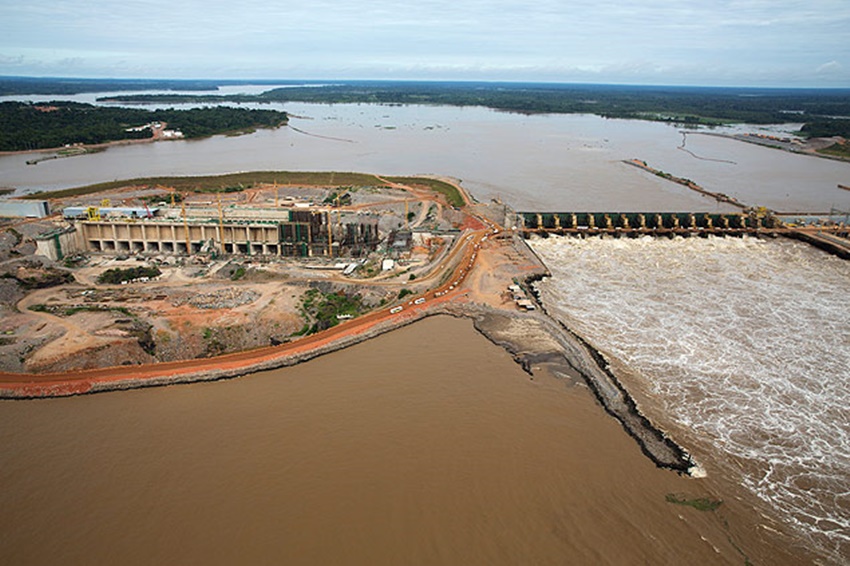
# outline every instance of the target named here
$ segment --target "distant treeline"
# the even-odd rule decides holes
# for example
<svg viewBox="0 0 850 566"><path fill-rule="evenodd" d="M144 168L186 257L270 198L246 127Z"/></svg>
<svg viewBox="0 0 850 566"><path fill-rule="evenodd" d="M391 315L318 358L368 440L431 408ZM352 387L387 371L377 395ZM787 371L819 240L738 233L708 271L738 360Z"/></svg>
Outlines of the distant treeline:
<svg viewBox="0 0 850 566"><path fill-rule="evenodd" d="M53 148L74 144L95 144L120 140L149 138L153 135L150 129L139 131L126 131L155 121L167 123L169 129L180 130L188 139L260 127L276 127L286 122L287 117L284 112L269 110L254 110L221 106L217 107L182 110L150 110L113 107L104 107L78 103L56 101L43 103L0 102L0 151L14 151Z"/></svg>
<svg viewBox="0 0 850 566"><path fill-rule="evenodd" d="M97 92L139 91L150 90L217 91L221 86L236 85L253 85L318 84L312 81L258 80L209 80L177 79L99 79L77 78L44 77L0 76L0 96L13 95L68 95Z"/></svg>
<svg viewBox="0 0 850 566"><path fill-rule="evenodd" d="M850 89L764 89L543 84L426 82L422 83L374 82L348 82L341 84L322 86L277 88L258 95L214 96L147 95L110 97L111 101L164 103L259 102L371 103L386 104L433 104L459 106L482 106L500 110L524 113L588 113L610 118L640 119L698 125L714 125L724 123L741 123L764 124L817 121L826 127L824 135L835 135L850 123Z"/></svg>
<svg viewBox="0 0 850 566"><path fill-rule="evenodd" d="M218 86L225 83L214 81L190 80L157 80L135 79L98 79L19 77L2 76L0 80L0 95L66 95L95 92L139 90L181 90L188 91L211 90L218 90Z"/></svg>

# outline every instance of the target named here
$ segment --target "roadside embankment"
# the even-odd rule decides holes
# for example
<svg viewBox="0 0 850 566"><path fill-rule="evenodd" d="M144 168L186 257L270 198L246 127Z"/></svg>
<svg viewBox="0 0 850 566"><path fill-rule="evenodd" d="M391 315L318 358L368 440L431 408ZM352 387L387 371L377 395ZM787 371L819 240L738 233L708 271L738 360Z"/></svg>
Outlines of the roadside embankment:
<svg viewBox="0 0 850 566"><path fill-rule="evenodd" d="M413 309L389 320L366 326L362 329L338 333L329 338L306 341L302 348L298 342L276 347L263 348L206 359L156 364L134 367L125 366L59 374L0 374L0 398L15 399L29 399L70 396L84 394L203 381L214 381L242 376L257 372L295 365L325 354L348 347L417 321L425 317L443 313L444 306L438 305L431 309Z"/></svg>

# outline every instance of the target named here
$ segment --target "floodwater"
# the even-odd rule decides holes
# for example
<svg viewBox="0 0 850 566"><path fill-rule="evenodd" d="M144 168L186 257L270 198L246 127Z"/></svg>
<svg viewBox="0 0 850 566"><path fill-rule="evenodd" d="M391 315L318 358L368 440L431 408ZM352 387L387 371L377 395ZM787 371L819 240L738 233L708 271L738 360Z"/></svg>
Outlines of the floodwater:
<svg viewBox="0 0 850 566"><path fill-rule="evenodd" d="M29 155L0 155L0 186L17 187L20 192L78 186L108 180L150 176L208 174L255 170L338 170L398 174L434 174L458 178L480 200L498 197L519 210L595 211L663 211L723 212L737 210L621 162L638 157L657 169L691 179L711 191L725 193L745 203L787 211L850 210L850 192L839 189L837 184L850 184L850 164L788 153L727 139L701 135L687 135L687 152L678 150L683 138L677 127L659 123L605 119L590 115L519 115L486 109L431 106L335 105L294 103L251 106L286 110L294 115L288 127L234 138L221 136L195 141L173 141L111 148L103 153L41 162L37 166L25 165Z"/></svg>
<svg viewBox="0 0 850 566"><path fill-rule="evenodd" d="M713 473L738 482L761 500L766 513L778 514L786 524L793 525L807 545L818 549L838 564L850 560L850 422L847 411L850 391L850 263L798 242L748 239L578 239L553 237L531 242L552 271L554 277L539 284L546 307L626 370L627 387L642 398L653 420L666 426Z"/></svg>
<svg viewBox="0 0 850 566"><path fill-rule="evenodd" d="M670 493L684 499L721 497L711 479L696 481L654 467L622 429L599 409L587 390L541 374L530 379L505 351L476 334L470 322L440 316L296 367L231 380L32 402L0 402L0 482L0 562L7 564L606 564L743 564L746 557L763 564L792 564L801 559L773 546L761 519L732 497L713 513L667 502Z"/></svg>

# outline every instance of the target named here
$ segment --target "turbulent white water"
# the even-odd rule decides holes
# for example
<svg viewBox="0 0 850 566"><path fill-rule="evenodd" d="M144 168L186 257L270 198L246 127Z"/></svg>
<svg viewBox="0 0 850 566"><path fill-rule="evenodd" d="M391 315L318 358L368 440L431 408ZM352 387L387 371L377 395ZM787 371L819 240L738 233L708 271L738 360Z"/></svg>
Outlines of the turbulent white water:
<svg viewBox="0 0 850 566"><path fill-rule="evenodd" d="M547 308L596 346L628 366L674 422L690 433L706 454L718 451L715 465L743 476L740 481L818 547L839 560L850 558L850 346L850 263L796 242L747 239L580 239L554 237L530 242L554 275L538 285Z"/></svg>

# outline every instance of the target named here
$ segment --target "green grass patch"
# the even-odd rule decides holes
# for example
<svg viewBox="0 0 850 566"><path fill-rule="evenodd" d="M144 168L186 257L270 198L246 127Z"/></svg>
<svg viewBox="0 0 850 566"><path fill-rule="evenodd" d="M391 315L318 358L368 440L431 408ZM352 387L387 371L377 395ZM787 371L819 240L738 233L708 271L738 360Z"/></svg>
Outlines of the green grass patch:
<svg viewBox="0 0 850 566"><path fill-rule="evenodd" d="M390 181L403 184L423 186L428 188L436 192L444 195L450 205L459 208L464 206L465 202L459 190L454 186L441 180L416 177L385 177Z"/></svg>
<svg viewBox="0 0 850 566"><path fill-rule="evenodd" d="M305 328L293 335L297 336L315 333L337 325L340 321L339 316L355 317L362 312L365 308L359 295L348 295L342 292L329 293L325 294L317 289L309 289L302 297L301 314L305 321Z"/></svg>
<svg viewBox="0 0 850 566"><path fill-rule="evenodd" d="M156 267L143 267L119 268L113 268L106 271L97 277L98 284L120 284L125 281L130 281L144 277L153 278L159 276L162 272Z"/></svg>
<svg viewBox="0 0 850 566"><path fill-rule="evenodd" d="M700 511L714 511L722 505L723 501L706 498L696 498L690 499L674 494L667 494L665 498L668 503L687 506L691 507Z"/></svg>
<svg viewBox="0 0 850 566"><path fill-rule="evenodd" d="M850 143L837 143L825 148L817 150L817 152L826 155L835 156L845 158L850 158Z"/></svg>
<svg viewBox="0 0 850 566"><path fill-rule="evenodd" d="M81 306L68 307L61 310L62 314L65 316L71 316L80 312L113 312L123 314L123 315L133 317L134 315L127 309L123 307L111 307L95 305L79 305Z"/></svg>
<svg viewBox="0 0 850 566"><path fill-rule="evenodd" d="M276 171L257 171L213 176L171 177L150 177L113 181L56 191L34 193L21 198L33 200L40 200L46 197L55 198L62 198L92 194L132 186L145 186L153 188L159 185L183 192L217 192L231 186L250 188L260 184L335 186L382 186L381 181L373 175L353 172L298 172Z"/></svg>

